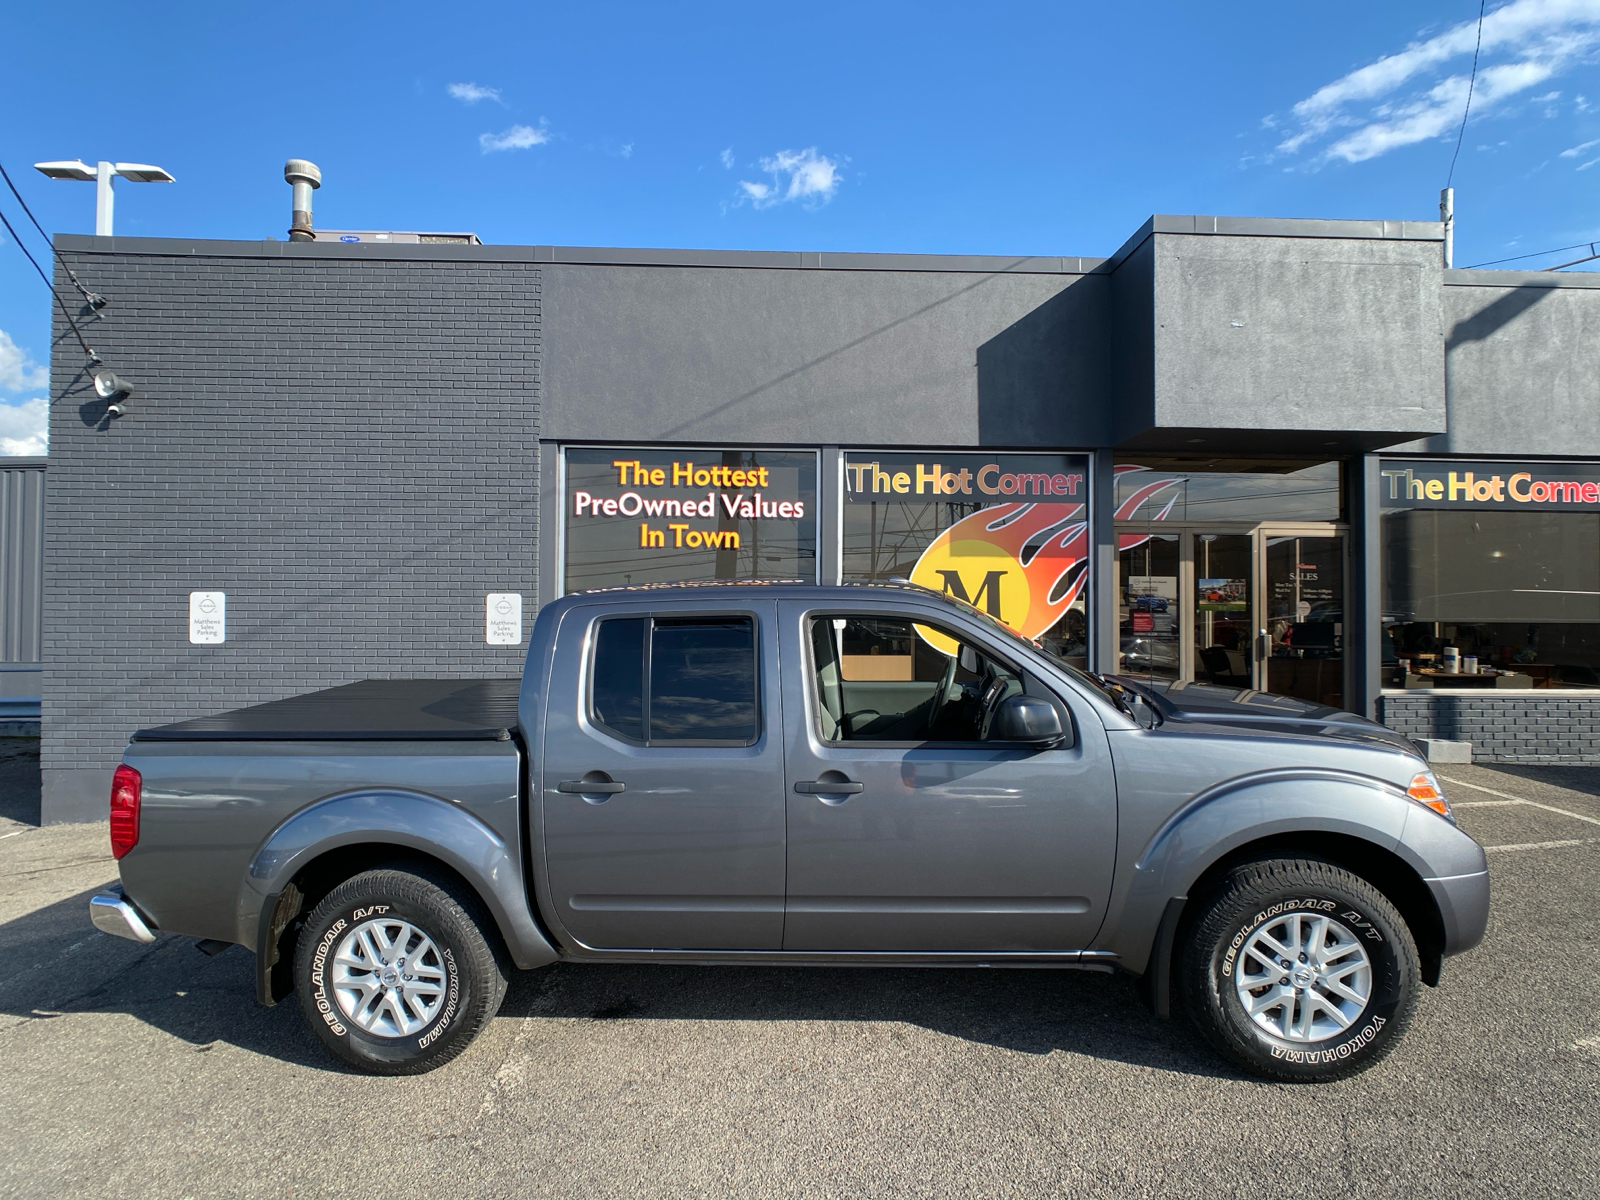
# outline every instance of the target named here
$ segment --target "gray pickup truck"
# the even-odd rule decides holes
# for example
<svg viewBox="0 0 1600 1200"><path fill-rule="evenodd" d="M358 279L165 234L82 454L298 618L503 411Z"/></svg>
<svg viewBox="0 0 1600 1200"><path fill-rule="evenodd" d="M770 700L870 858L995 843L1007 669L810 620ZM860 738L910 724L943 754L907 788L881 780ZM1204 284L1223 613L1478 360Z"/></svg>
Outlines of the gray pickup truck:
<svg viewBox="0 0 1600 1200"><path fill-rule="evenodd" d="M394 1074L428 1071L460 1053L498 1010L511 970L574 962L1070 968L1134 974L1157 1016L1179 1004L1220 1052L1251 1071L1291 1082L1335 1079L1371 1066L1393 1047L1445 957L1475 946L1487 927L1489 888L1483 849L1455 826L1438 782L1412 744L1378 723L1278 696L1189 685L1160 689L1080 672L972 608L911 585L718 584L643 587L572 595L545 606L533 627L523 680L374 680L136 733L112 782L111 834L122 886L90 902L96 926L145 942L159 929L253 950L261 1002L297 995L308 1024L335 1054L365 1071Z"/></svg>

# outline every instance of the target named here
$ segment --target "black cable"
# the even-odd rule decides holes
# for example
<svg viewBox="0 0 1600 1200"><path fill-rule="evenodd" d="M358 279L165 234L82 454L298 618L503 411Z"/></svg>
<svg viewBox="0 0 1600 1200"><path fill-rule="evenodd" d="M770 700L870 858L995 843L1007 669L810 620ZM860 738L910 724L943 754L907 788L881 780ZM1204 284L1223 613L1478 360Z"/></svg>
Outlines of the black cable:
<svg viewBox="0 0 1600 1200"><path fill-rule="evenodd" d="M1537 257L1592 245L1594 243L1580 243L1549 250L1501 259L1473 265L1463 269L1476 269L1508 262L1520 261L1530 258Z"/></svg>
<svg viewBox="0 0 1600 1200"><path fill-rule="evenodd" d="M1447 178L1447 190L1451 185L1454 171L1463 140L1475 84L1475 79L1481 45L1482 30L1486 0L1480 0L1480 11L1477 30L1477 38L1467 99L1457 143Z"/></svg>
<svg viewBox="0 0 1600 1200"><path fill-rule="evenodd" d="M61 257L49 235L34 215L24 198L0 162L0 175L44 241L67 274L72 283L93 311L105 306L107 302L104 297L91 291L81 284L72 270Z"/></svg>
<svg viewBox="0 0 1600 1200"><path fill-rule="evenodd" d="M15 242L35 268L50 291L89 359L97 361L98 357L88 343L59 295L55 290L51 281L16 232L2 210L0 210L0 220Z"/></svg>

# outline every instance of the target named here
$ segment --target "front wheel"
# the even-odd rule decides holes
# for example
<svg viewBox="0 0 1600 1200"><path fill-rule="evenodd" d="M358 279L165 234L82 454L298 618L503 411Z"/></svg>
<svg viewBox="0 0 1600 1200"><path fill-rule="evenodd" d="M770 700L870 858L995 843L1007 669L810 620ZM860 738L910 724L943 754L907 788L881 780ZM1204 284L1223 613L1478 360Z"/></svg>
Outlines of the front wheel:
<svg viewBox="0 0 1600 1200"><path fill-rule="evenodd" d="M481 929L487 919L476 899L445 878L434 879L402 869L376 869L340 883L315 909L299 935L295 966L296 984L305 1020L331 1052L364 1072L387 1075L421 1074L442 1065L463 1051L499 1009L507 984L506 973Z"/></svg>
<svg viewBox="0 0 1600 1200"><path fill-rule="evenodd" d="M1211 1043L1232 1061L1255 1073L1283 1081L1322 1082L1347 1077L1374 1065L1392 1050L1412 1017L1420 984L1419 958L1409 929L1391 903L1366 881L1328 862L1314 859L1280 859L1246 863L1228 872L1206 896L1186 936L1181 957L1181 993L1190 1016Z"/></svg>

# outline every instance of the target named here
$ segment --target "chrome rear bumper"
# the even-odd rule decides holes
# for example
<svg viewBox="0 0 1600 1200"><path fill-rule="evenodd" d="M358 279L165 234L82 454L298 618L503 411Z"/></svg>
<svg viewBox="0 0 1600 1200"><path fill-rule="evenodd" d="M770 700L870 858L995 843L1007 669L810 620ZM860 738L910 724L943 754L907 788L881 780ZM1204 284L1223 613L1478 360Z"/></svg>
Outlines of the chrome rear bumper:
<svg viewBox="0 0 1600 1200"><path fill-rule="evenodd" d="M156 938L146 920L132 904L126 900L118 886L109 893L94 896L89 903L90 918L95 927L106 933L142 943L152 943Z"/></svg>

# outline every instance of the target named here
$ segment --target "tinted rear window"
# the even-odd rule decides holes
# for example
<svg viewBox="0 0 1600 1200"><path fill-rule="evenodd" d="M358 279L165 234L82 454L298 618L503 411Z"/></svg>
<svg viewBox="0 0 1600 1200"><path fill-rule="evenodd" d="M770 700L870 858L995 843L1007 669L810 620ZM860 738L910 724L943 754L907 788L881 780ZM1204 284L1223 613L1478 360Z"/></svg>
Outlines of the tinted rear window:
<svg viewBox="0 0 1600 1200"><path fill-rule="evenodd" d="M596 630L591 689L591 721L624 738L653 745L698 743L751 744L759 734L754 620L742 617L675 619L622 618L602 621Z"/></svg>
<svg viewBox="0 0 1600 1200"><path fill-rule="evenodd" d="M660 620L655 623L650 664L649 707L650 741L730 741L748 743L756 738L756 678L753 622L747 618L713 620Z"/></svg>
<svg viewBox="0 0 1600 1200"><path fill-rule="evenodd" d="M592 697L593 718L596 722L625 737L640 741L645 739L643 714L645 619L635 618L602 621L598 627L594 657Z"/></svg>

